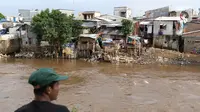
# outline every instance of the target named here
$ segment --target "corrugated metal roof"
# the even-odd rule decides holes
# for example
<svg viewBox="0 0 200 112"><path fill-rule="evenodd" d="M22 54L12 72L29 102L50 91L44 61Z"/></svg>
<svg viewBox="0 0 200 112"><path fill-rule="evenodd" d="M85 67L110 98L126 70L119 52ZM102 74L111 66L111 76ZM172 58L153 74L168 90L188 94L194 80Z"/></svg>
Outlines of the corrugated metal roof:
<svg viewBox="0 0 200 112"><path fill-rule="evenodd" d="M95 17L95 18L109 22L110 22L113 20L109 19L102 17Z"/></svg>
<svg viewBox="0 0 200 112"><path fill-rule="evenodd" d="M101 32L106 35L121 35L122 37L123 33L119 30L116 30L108 29Z"/></svg>
<svg viewBox="0 0 200 112"><path fill-rule="evenodd" d="M78 37L82 37L95 39L98 37L98 34L82 34Z"/></svg>
<svg viewBox="0 0 200 112"><path fill-rule="evenodd" d="M180 21L182 19L179 17L159 17L154 20L159 21L163 21L161 20L166 21Z"/></svg>
<svg viewBox="0 0 200 112"><path fill-rule="evenodd" d="M85 22L81 25L84 27L92 28L92 27L96 26L96 24L92 22Z"/></svg>
<svg viewBox="0 0 200 112"><path fill-rule="evenodd" d="M149 21L143 21L139 23L141 24L139 25L148 25L152 23Z"/></svg>
<svg viewBox="0 0 200 112"><path fill-rule="evenodd" d="M121 24L101 24L104 25L107 27L111 27L122 26Z"/></svg>
<svg viewBox="0 0 200 112"><path fill-rule="evenodd" d="M115 30L109 33L111 35L121 35L122 37L123 33L119 30Z"/></svg>
<svg viewBox="0 0 200 112"><path fill-rule="evenodd" d="M82 14L95 13L101 13L98 11L84 11Z"/></svg>
<svg viewBox="0 0 200 112"><path fill-rule="evenodd" d="M76 10L68 9L55 9L58 10L63 10L70 11L74 11Z"/></svg>
<svg viewBox="0 0 200 112"><path fill-rule="evenodd" d="M123 19L132 20L134 19L130 19L123 17L113 15L105 14L106 15L101 15L100 17L109 19L113 20L114 19Z"/></svg>

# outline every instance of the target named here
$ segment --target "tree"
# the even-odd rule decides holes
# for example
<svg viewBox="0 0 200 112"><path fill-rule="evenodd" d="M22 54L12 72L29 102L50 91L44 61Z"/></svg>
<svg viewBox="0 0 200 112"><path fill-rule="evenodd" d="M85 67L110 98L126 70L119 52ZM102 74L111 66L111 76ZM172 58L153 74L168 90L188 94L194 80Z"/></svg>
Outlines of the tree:
<svg viewBox="0 0 200 112"><path fill-rule="evenodd" d="M6 18L5 17L1 12L0 14L0 19Z"/></svg>
<svg viewBox="0 0 200 112"><path fill-rule="evenodd" d="M83 22L79 20L73 20L72 29L72 37L77 37L81 34L83 33L83 29L84 29L82 26Z"/></svg>
<svg viewBox="0 0 200 112"><path fill-rule="evenodd" d="M123 33L126 38L127 36L132 34L134 29L133 22L130 20L124 19L120 22L122 22L122 33Z"/></svg>
<svg viewBox="0 0 200 112"><path fill-rule="evenodd" d="M52 45L55 46L55 50L61 54L63 44L70 41L72 36L77 36L81 34L79 33L82 33L82 25L81 21L75 20L74 21L74 16L68 16L62 13L58 10L54 10L50 11L49 9L46 9L39 14L33 17L32 26L32 30L37 36L38 41L38 45L40 45L41 40L44 40L49 42L51 46Z"/></svg>

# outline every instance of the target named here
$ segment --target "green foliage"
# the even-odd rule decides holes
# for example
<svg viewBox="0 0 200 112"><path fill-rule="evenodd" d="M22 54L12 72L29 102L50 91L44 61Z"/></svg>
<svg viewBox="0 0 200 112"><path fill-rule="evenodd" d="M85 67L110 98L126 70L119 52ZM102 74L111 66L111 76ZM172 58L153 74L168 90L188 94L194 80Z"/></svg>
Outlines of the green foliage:
<svg viewBox="0 0 200 112"><path fill-rule="evenodd" d="M78 109L74 107L73 107L71 112L78 112Z"/></svg>
<svg viewBox="0 0 200 112"><path fill-rule="evenodd" d="M68 16L62 13L58 10L54 10L50 11L49 9L46 9L39 14L33 17L32 26L32 31L37 35L38 43L42 40L48 41L51 45L61 46L65 43L71 40L71 37L75 36L75 37L81 34L83 29L82 28L82 22L77 20L76 19L75 21L73 16Z"/></svg>
<svg viewBox="0 0 200 112"><path fill-rule="evenodd" d="M93 34L94 34L98 33L98 29L95 27L91 28L90 29L90 33Z"/></svg>
<svg viewBox="0 0 200 112"><path fill-rule="evenodd" d="M5 17L1 12L0 14L0 19L6 18Z"/></svg>
<svg viewBox="0 0 200 112"><path fill-rule="evenodd" d="M79 20L73 20L72 29L72 37L77 37L81 34L83 33L83 27L82 26L83 22Z"/></svg>
<svg viewBox="0 0 200 112"><path fill-rule="evenodd" d="M131 20L123 19L122 22L122 32L125 36L129 35L133 33L134 27L133 22Z"/></svg>
<svg viewBox="0 0 200 112"><path fill-rule="evenodd" d="M46 36L44 35L45 31L45 27L47 27L48 19L48 18L50 14L50 13L49 9L47 9L43 11L39 14L33 17L32 24L31 22L32 27L32 31L37 35L37 37L38 44L39 46L42 39L43 36Z"/></svg>

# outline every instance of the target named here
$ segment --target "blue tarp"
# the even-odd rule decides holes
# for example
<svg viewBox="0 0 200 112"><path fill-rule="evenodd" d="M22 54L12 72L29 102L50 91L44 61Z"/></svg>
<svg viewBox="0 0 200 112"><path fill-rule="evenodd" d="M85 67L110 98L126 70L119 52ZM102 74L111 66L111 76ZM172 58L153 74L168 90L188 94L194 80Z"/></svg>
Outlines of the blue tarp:
<svg viewBox="0 0 200 112"><path fill-rule="evenodd" d="M7 20L5 19L0 19L0 22L7 22Z"/></svg>
<svg viewBox="0 0 200 112"><path fill-rule="evenodd" d="M130 36L127 38L130 38L136 40L140 40L141 38L142 37L134 36Z"/></svg>
<svg viewBox="0 0 200 112"><path fill-rule="evenodd" d="M140 43L141 37L135 36L129 36L127 40L128 43L134 44L135 42Z"/></svg>
<svg viewBox="0 0 200 112"><path fill-rule="evenodd" d="M62 46L65 48L68 47L74 49L75 47L74 43L68 43Z"/></svg>
<svg viewBox="0 0 200 112"><path fill-rule="evenodd" d="M7 32L7 30L6 29L2 29L1 31L0 29L0 34L6 34Z"/></svg>
<svg viewBox="0 0 200 112"><path fill-rule="evenodd" d="M106 39L101 42L105 43L112 43L114 41L111 39Z"/></svg>

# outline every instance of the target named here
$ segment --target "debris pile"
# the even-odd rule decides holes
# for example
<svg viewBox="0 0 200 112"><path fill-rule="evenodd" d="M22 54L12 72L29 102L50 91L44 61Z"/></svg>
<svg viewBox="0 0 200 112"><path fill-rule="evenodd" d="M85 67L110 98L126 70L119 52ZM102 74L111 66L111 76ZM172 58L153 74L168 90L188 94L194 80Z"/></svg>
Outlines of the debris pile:
<svg viewBox="0 0 200 112"><path fill-rule="evenodd" d="M52 56L56 53L51 53L51 50L46 47L37 48L35 47L23 47L25 48L21 48L19 53L15 54L15 58L41 58L50 57L54 57Z"/></svg>
<svg viewBox="0 0 200 112"><path fill-rule="evenodd" d="M20 52L22 53L15 54L15 58L34 58L35 54L34 56L34 52Z"/></svg>
<svg viewBox="0 0 200 112"><path fill-rule="evenodd" d="M186 54L185 54L175 51L161 49L153 48L149 48L147 49L143 49L142 52L141 56L131 56L126 53L122 52L121 52L116 56L112 57L114 56L108 54L104 55L103 59L108 62L115 63L126 63L143 64L141 65L150 64L177 64L184 65L194 63L194 62L197 63L199 62L190 56L192 55ZM190 58L188 58L189 56Z"/></svg>
<svg viewBox="0 0 200 112"><path fill-rule="evenodd" d="M11 56L0 54L0 58L7 58Z"/></svg>

